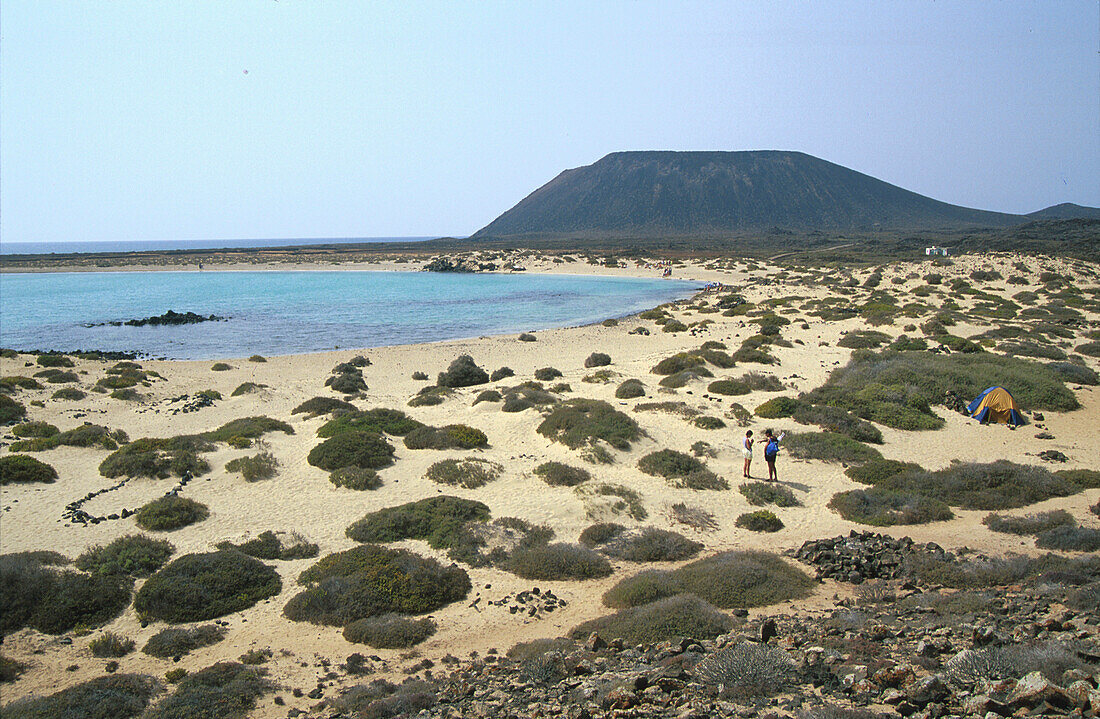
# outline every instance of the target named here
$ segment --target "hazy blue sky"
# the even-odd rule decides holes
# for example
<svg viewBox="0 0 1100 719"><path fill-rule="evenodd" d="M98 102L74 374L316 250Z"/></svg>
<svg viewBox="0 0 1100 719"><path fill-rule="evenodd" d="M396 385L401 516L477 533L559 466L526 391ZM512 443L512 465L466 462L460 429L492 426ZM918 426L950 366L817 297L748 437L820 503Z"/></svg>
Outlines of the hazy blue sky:
<svg viewBox="0 0 1100 719"><path fill-rule="evenodd" d="M1100 206L1100 5L1093 0L1025 2L592 2L327 2L320 0L155 1L2 0L0 21L0 240L12 241L390 236L472 233L565 168L589 164L612 151L637 149L798 149L941 200L990 210L1026 212L1064 201Z"/></svg>

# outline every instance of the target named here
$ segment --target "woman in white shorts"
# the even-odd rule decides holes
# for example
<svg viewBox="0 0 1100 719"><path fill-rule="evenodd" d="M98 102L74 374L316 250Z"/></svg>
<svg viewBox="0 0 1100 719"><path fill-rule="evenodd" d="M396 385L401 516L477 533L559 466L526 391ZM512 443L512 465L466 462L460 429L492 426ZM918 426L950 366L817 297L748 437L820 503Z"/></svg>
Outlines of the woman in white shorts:
<svg viewBox="0 0 1100 719"><path fill-rule="evenodd" d="M741 451L744 458L744 477L750 478L750 466L753 455L753 445L754 441L752 436L753 434L752 430L748 430L743 438Z"/></svg>

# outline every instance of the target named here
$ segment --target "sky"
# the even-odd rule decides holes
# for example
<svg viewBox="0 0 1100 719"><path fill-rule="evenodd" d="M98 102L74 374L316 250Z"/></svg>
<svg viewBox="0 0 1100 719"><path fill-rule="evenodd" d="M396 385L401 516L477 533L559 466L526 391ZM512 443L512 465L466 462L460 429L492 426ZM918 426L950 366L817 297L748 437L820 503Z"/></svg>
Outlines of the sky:
<svg viewBox="0 0 1100 719"><path fill-rule="evenodd" d="M562 171L622 150L799 150L949 203L1021 214L1066 201L1100 207L1100 4L1092 0L793 2L591 2L339 2L324 0L99 0L4 0L0 6L0 242L470 235Z"/></svg>

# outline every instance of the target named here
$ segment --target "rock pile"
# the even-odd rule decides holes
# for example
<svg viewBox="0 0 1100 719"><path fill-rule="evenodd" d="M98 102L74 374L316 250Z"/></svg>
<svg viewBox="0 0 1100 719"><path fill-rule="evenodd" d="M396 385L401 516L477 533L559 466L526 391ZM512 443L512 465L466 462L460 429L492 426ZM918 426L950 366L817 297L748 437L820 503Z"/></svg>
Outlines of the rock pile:
<svg viewBox="0 0 1100 719"><path fill-rule="evenodd" d="M807 541L798 550L791 553L793 557L816 568L818 578L826 578L858 584L871 579L897 579L905 575L905 558L916 553L944 558L952 558L950 554L934 543L919 544L907 537L896 539L886 535L866 531L860 532L853 530L846 536Z"/></svg>

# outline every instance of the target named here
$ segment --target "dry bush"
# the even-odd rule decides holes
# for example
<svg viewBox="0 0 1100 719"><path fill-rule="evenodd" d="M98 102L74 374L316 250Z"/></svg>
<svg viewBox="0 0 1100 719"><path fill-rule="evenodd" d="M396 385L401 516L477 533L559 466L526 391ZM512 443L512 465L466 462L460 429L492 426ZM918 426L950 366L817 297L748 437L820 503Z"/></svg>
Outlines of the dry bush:
<svg viewBox="0 0 1100 719"><path fill-rule="evenodd" d="M711 531L719 527L714 514L700 507L691 506L684 503L675 503L669 507L667 515L673 523L683 524L698 531Z"/></svg>
<svg viewBox="0 0 1100 719"><path fill-rule="evenodd" d="M697 664L692 673L705 685L722 688L723 696L729 698L748 699L754 697L771 696L783 690L793 680L796 673L796 664L783 649L765 644L740 642L710 654Z"/></svg>

